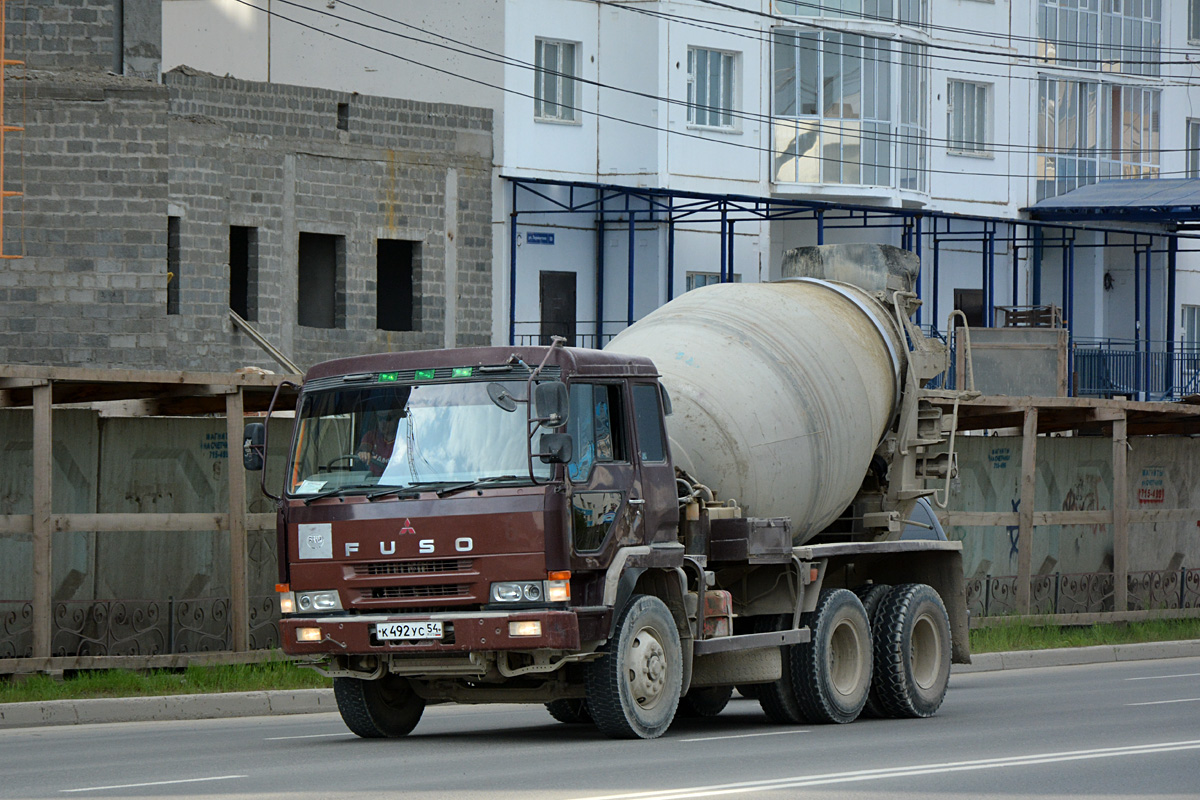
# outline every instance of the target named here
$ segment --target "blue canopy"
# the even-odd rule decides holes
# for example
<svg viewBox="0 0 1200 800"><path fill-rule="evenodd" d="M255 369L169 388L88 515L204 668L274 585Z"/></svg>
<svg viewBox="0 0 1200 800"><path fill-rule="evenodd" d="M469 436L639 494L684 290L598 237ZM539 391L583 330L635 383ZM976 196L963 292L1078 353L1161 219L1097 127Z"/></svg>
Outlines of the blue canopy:
<svg viewBox="0 0 1200 800"><path fill-rule="evenodd" d="M1200 179L1127 179L1102 181L1076 189L1063 195L1043 200L1024 210L1032 219L1044 221L1075 221L1118 220L1128 222L1148 222L1169 225L1200 221Z"/></svg>

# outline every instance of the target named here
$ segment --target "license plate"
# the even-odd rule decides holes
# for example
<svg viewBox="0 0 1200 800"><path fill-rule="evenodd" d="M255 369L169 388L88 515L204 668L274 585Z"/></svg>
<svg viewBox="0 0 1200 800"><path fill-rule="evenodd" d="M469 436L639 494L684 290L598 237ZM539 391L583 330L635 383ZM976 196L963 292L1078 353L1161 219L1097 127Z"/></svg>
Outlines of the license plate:
<svg viewBox="0 0 1200 800"><path fill-rule="evenodd" d="M376 637L381 640L418 640L439 639L443 638L443 623L439 621L423 621L421 622L407 622L377 623L376 628Z"/></svg>

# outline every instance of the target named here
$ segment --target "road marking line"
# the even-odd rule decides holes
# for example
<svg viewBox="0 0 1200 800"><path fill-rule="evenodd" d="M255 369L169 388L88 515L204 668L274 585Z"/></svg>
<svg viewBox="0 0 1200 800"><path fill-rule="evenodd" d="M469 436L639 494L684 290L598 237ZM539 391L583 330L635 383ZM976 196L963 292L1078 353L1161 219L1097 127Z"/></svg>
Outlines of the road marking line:
<svg viewBox="0 0 1200 800"><path fill-rule="evenodd" d="M1156 680L1195 677L1200 677L1200 673L1192 673L1188 674L1184 674L1160 676L1150 676L1127 678L1124 680L1129 681L1133 681Z"/></svg>
<svg viewBox="0 0 1200 800"><path fill-rule="evenodd" d="M1182 699L1133 703L1126 704L1126 706L1144 706L1181 703L1194 702L1200 702L1200 698L1185 698L1187 699Z"/></svg>
<svg viewBox="0 0 1200 800"><path fill-rule="evenodd" d="M903 777L1047 764L1065 762L1200 749L1200 739L1177 742L1075 751L956 762L935 763L905 767L885 768L725 784L600 796L582 796L576 800L677 800L724 795L749 794L807 787Z"/></svg>
<svg viewBox="0 0 1200 800"><path fill-rule="evenodd" d="M678 741L685 742L693 742L714 741L732 739L748 738L765 736L790 735L809 733L808 729L802 730L792 730L758 733L694 738L682 739Z"/></svg>
<svg viewBox="0 0 1200 800"><path fill-rule="evenodd" d="M102 786L60 790L61 793L71 793L148 787L190 783L205 782L243 778L249 777L246 775L227 775L201 778L171 780L108 786Z"/></svg>
<svg viewBox="0 0 1200 800"><path fill-rule="evenodd" d="M348 730L344 732L306 735L300 735L280 737L267 737L263 739L266 741L276 741L298 739L337 737L344 737L352 735Z"/></svg>

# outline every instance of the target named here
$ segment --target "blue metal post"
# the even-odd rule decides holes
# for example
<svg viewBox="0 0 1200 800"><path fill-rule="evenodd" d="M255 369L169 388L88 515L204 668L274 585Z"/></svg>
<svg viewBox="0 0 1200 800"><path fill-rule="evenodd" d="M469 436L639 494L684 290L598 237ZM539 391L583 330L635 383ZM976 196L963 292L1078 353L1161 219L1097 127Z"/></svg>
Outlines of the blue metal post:
<svg viewBox="0 0 1200 800"><path fill-rule="evenodd" d="M635 270L635 213L631 208L628 212L628 264L627 297L627 325L632 325L634 321L634 292Z"/></svg>
<svg viewBox="0 0 1200 800"><path fill-rule="evenodd" d="M516 298L517 276L517 226L518 212L517 208L518 184L513 181L512 188L512 205L510 231L510 280L509 303L509 345L515 345Z"/></svg>
<svg viewBox="0 0 1200 800"><path fill-rule="evenodd" d="M1178 240L1176 236L1171 235L1168 240L1166 291L1167 291L1166 310L1167 369L1170 380L1169 392L1173 397L1175 390L1175 356L1174 341L1175 333L1176 273Z"/></svg>
<svg viewBox="0 0 1200 800"><path fill-rule="evenodd" d="M1044 254L1044 233L1042 228L1039 226L1034 228L1033 235L1032 267L1031 274L1031 305L1041 305L1042 262Z"/></svg>
<svg viewBox="0 0 1200 800"><path fill-rule="evenodd" d="M1136 236L1133 250L1134 258L1135 317L1134 348L1135 354L1140 354L1141 350L1142 328L1142 306L1141 291L1142 285L1140 272L1141 266L1141 260L1136 244ZM1139 387L1139 391L1144 391L1144 385Z"/></svg>
<svg viewBox="0 0 1200 800"><path fill-rule="evenodd" d="M988 234L987 244L988 246L988 278L989 294L992 300L988 309L988 316L989 326L994 326L995 322L995 301L994 297L995 285L995 240L996 236L995 225L992 224Z"/></svg>
<svg viewBox="0 0 1200 800"><path fill-rule="evenodd" d="M599 349L603 344L602 339L603 335L605 275L606 267L605 247L606 231L606 218L604 212L604 200L601 195L600 202L600 211L597 223L596 290L595 348Z"/></svg>
<svg viewBox="0 0 1200 800"><path fill-rule="evenodd" d="M719 282L723 283L726 281L727 259L727 247L726 243L727 227L727 210L722 203L720 230L720 263Z"/></svg>
<svg viewBox="0 0 1200 800"><path fill-rule="evenodd" d="M723 278L723 282L734 282L734 221L730 220L727 227L727 265L728 267L726 276Z"/></svg>
<svg viewBox="0 0 1200 800"><path fill-rule="evenodd" d="M1147 392L1147 399L1149 399L1150 385L1150 359L1152 331L1152 259L1154 240L1151 236L1145 252L1145 334L1144 338L1145 346L1145 352L1143 356L1144 386Z"/></svg>
<svg viewBox="0 0 1200 800"><path fill-rule="evenodd" d="M932 300L932 319L931 324L936 331L936 327L940 322L939 310L940 278L940 241L937 237L935 222L935 228L933 240L933 277Z"/></svg>
<svg viewBox="0 0 1200 800"><path fill-rule="evenodd" d="M1074 367L1073 360L1073 348L1070 343L1073 338L1074 290L1075 239L1073 233L1069 241L1068 258L1066 269L1068 278L1067 307L1065 317L1068 333L1068 376L1072 376ZM1068 384L1074 383L1068 377Z"/></svg>
<svg viewBox="0 0 1200 800"><path fill-rule="evenodd" d="M817 245L824 245L824 210L818 210L816 214L817 228Z"/></svg>
<svg viewBox="0 0 1200 800"><path fill-rule="evenodd" d="M668 301L674 298L674 258L675 230L673 218L669 214L668 221L667 274L667 297Z"/></svg>

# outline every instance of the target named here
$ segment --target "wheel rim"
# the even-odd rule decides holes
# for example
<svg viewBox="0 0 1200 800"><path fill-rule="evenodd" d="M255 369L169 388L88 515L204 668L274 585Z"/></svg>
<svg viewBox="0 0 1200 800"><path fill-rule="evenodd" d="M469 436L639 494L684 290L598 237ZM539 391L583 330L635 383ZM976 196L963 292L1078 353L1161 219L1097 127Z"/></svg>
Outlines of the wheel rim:
<svg viewBox="0 0 1200 800"><path fill-rule="evenodd" d="M631 695L635 703L642 709L652 709L662 700L667 680L667 663L665 650L656 631L648 627L639 629L631 639L628 655L628 681Z"/></svg>
<svg viewBox="0 0 1200 800"><path fill-rule="evenodd" d="M921 614L915 621L911 636L910 663L914 684L927 691L936 685L941 669L942 653L941 633L930 614Z"/></svg>
<svg viewBox="0 0 1200 800"><path fill-rule="evenodd" d="M828 673L833 687L841 696L852 696L860 688L860 678L864 662L861 642L858 631L850 621L842 620L834 628L830 638L828 654Z"/></svg>

